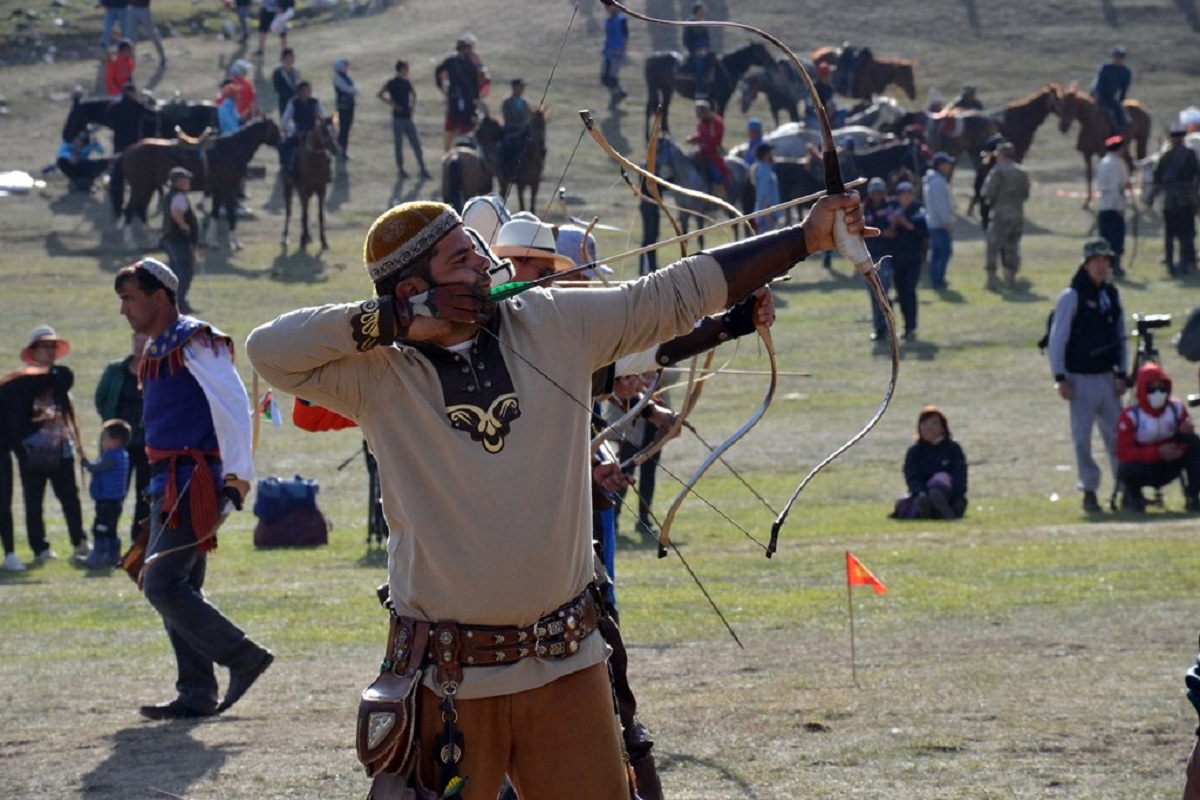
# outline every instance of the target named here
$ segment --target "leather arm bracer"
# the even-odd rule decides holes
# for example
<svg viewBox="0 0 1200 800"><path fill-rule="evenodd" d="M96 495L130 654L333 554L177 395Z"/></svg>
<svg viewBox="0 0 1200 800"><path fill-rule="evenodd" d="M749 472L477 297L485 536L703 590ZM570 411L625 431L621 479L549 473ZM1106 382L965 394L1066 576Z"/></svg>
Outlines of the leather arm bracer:
<svg viewBox="0 0 1200 800"><path fill-rule="evenodd" d="M722 246L706 252L716 259L722 270L728 287L727 306L732 306L775 278L785 274L797 263L809 256L803 224L793 226Z"/></svg>
<svg viewBox="0 0 1200 800"><path fill-rule="evenodd" d="M708 317L700 321L691 332L660 345L655 354L655 361L659 367L669 367L691 357L708 351L727 341L753 332L755 328L753 320L755 301L754 296L749 296L727 310L724 314Z"/></svg>

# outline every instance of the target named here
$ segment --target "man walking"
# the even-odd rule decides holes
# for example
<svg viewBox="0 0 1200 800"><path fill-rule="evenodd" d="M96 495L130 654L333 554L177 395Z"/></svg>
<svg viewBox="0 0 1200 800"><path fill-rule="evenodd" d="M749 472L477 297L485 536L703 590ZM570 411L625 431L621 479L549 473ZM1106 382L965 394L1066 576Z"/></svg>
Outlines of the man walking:
<svg viewBox="0 0 1200 800"><path fill-rule="evenodd" d="M273 662L274 657L221 614L203 593L208 552L217 549L216 531L231 507L241 510L253 476L249 398L233 363L233 340L206 322L180 315L175 300L179 283L173 272L155 259L145 258L118 271L113 287L121 301L120 311L134 331L151 337L140 371L144 390L143 420L147 453L153 472L148 494L151 504L151 530L140 580L146 599L162 617L177 662L176 698L168 703L140 706L139 713L152 720L205 717L220 713L234 705ZM230 669L225 698L219 702L214 664Z"/></svg>
<svg viewBox="0 0 1200 800"><path fill-rule="evenodd" d="M413 117L417 97L414 87L408 78L410 65L404 60L398 60L395 65L395 76L387 82L377 95L380 100L391 107L395 162L401 179L408 178L409 174L404 170L403 140L407 138L419 166L421 180L428 180L432 178L425 165L421 145Z"/></svg>
<svg viewBox="0 0 1200 800"><path fill-rule="evenodd" d="M989 173L981 190L981 195L990 207L990 223L988 227L985 270L987 274L986 290L995 291L999 289L996 273L998 263L1002 264L1005 287L1009 289L1015 288L1016 275L1020 267L1020 242L1023 232L1025 202L1029 196L1030 184L1028 173L1016 162L1014 146L1008 141L997 146L995 153L995 165Z"/></svg>
<svg viewBox="0 0 1200 800"><path fill-rule="evenodd" d="M1116 427L1121 408L1120 399L1126 388L1127 361L1123 315L1118 289L1107 281L1112 267L1113 251L1106 240L1097 238L1086 241L1083 248L1083 260L1069 287L1060 294L1052 319L1048 349L1051 370L1059 396L1069 404L1071 432L1078 472L1078 487L1083 493L1082 508L1089 514L1101 512L1097 496L1101 473L1091 451L1092 428L1098 424L1103 445L1108 454L1113 477L1117 476Z"/></svg>
<svg viewBox="0 0 1200 800"><path fill-rule="evenodd" d="M161 35L154 21L150 7L151 0L130 0L128 16L130 26L128 34L123 29L121 34L136 44L139 29L145 33L145 38L149 39L154 45L158 56L160 69L164 69L168 65Z"/></svg>
<svg viewBox="0 0 1200 800"><path fill-rule="evenodd" d="M601 83L610 90L609 110L615 110L620 102L627 96L627 92L620 85L619 72L624 62L629 34L627 16L615 7L610 6L606 8L608 16L605 23L605 39L602 54Z"/></svg>
<svg viewBox="0 0 1200 800"><path fill-rule="evenodd" d="M1195 231L1195 217L1200 196L1200 164L1194 151L1185 145L1186 128L1178 121L1169 128L1170 144L1162 154L1154 171L1154 187L1148 200L1151 206L1159 193L1163 194L1163 212L1166 261L1170 275L1183 275L1196 270ZM1180 258L1177 263L1174 258L1176 241L1178 241Z"/></svg>

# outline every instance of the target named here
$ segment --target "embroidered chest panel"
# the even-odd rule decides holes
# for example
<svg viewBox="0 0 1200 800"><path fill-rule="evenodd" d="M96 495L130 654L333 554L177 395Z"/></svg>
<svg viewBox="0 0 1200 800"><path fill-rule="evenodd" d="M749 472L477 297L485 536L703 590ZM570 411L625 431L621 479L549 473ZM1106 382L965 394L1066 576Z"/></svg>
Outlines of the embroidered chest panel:
<svg viewBox="0 0 1200 800"><path fill-rule="evenodd" d="M445 402L447 417L452 428L467 434L489 453L494 454L502 451L513 422L521 416L520 403L498 343L490 337L479 336L469 351L462 353L444 352L430 359L437 371Z"/></svg>

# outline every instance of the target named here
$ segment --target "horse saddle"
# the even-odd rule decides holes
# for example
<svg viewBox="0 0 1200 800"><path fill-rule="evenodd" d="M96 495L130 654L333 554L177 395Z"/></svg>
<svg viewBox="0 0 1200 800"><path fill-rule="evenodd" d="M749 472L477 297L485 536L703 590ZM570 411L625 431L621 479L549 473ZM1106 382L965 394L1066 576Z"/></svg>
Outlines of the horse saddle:
<svg viewBox="0 0 1200 800"><path fill-rule="evenodd" d="M218 137L216 131L211 127L206 127L198 137L191 137L176 124L175 129L175 142L174 146L177 150L197 152L211 150L216 146Z"/></svg>
<svg viewBox="0 0 1200 800"><path fill-rule="evenodd" d="M952 108L944 111L936 112L930 115L931 125L938 135L958 137L962 135L965 127L965 119Z"/></svg>

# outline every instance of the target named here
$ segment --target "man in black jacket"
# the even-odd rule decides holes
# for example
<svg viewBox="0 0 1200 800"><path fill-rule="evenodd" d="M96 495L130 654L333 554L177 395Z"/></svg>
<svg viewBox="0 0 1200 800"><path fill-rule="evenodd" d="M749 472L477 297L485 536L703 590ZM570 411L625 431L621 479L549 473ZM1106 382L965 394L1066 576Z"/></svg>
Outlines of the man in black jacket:
<svg viewBox="0 0 1200 800"><path fill-rule="evenodd" d="M120 98L109 106L106 112L106 122L113 132L113 144L114 154L120 154L125 149L145 137L148 132L146 126L153 123L153 113L138 99L136 84L129 82L123 86Z"/></svg>

